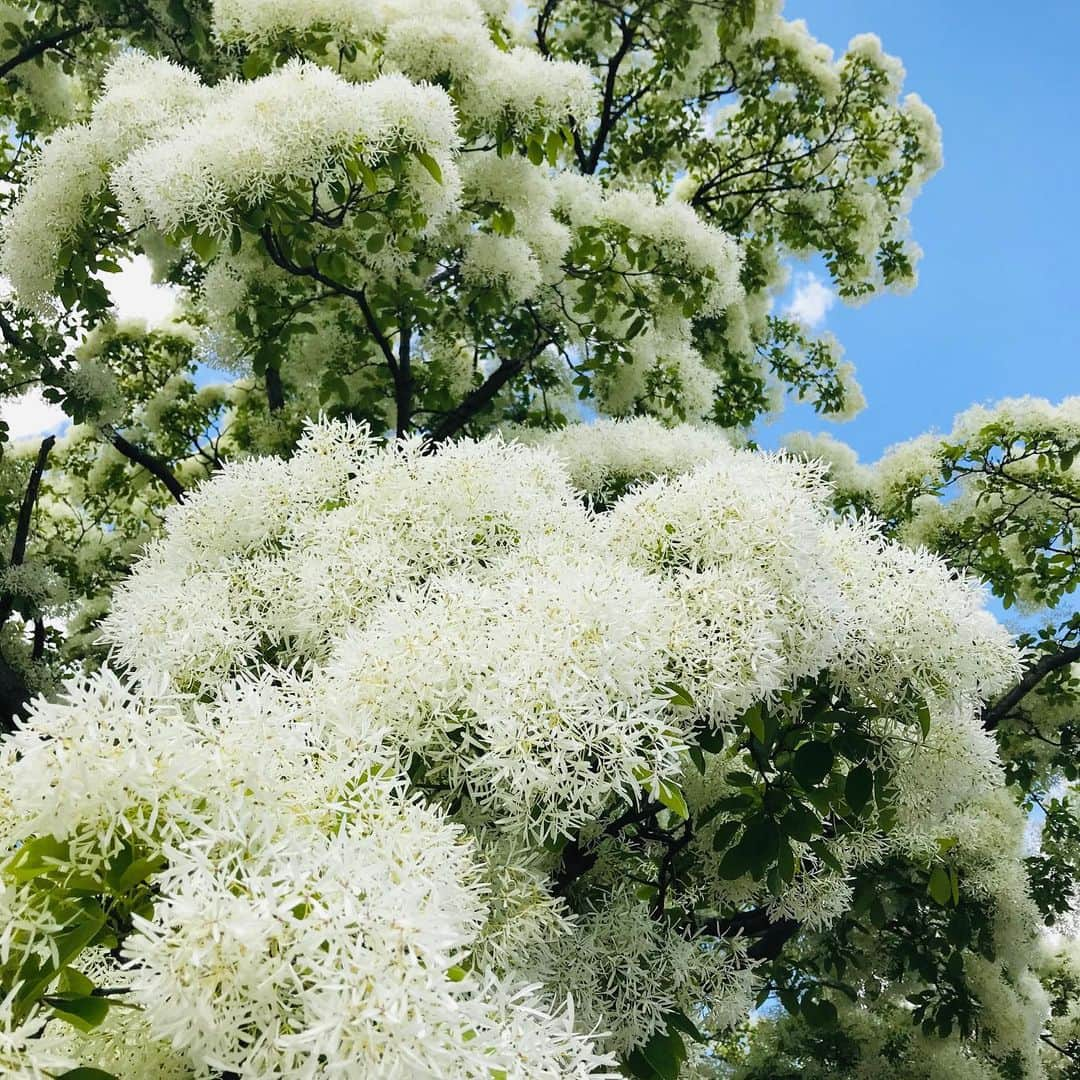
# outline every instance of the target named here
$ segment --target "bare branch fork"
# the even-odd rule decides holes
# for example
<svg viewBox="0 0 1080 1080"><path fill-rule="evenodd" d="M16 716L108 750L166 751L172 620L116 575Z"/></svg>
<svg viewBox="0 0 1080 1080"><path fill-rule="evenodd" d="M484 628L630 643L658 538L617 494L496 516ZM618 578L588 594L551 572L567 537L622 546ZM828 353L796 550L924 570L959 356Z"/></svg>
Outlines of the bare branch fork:
<svg viewBox="0 0 1080 1080"><path fill-rule="evenodd" d="M393 379L395 387L395 398L399 405L411 402L411 377L409 367L408 345L404 347L400 364L390 341L380 327L368 300L365 288L355 289L328 276L318 269L316 256L311 266L302 266L287 256L270 226L265 224L260 234L265 248L272 261L282 269L295 276L306 277L319 283L336 294L348 297L356 303L360 310L366 327L382 354ZM399 422L399 435L404 433ZM408 335L403 327L402 338Z"/></svg>

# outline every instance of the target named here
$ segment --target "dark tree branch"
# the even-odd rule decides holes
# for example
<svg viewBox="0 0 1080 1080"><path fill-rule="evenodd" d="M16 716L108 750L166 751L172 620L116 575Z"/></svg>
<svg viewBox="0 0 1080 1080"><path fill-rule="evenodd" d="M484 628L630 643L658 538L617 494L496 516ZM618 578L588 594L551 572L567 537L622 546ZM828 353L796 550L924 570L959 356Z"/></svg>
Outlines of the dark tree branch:
<svg viewBox="0 0 1080 1080"><path fill-rule="evenodd" d="M554 879L554 890L563 896L572 884L594 866L598 857L598 851L595 844L584 849L575 839L567 844L562 853L561 863ZM605 827L603 835L609 837L617 836L623 829L631 825L638 825L655 816L662 808L661 804L651 801L631 807Z"/></svg>
<svg viewBox="0 0 1080 1080"><path fill-rule="evenodd" d="M982 727L988 731L994 731L1017 704L1040 684L1051 673L1080 660L1080 643L1044 656L1027 670L1017 685L998 700L984 709L982 715Z"/></svg>
<svg viewBox="0 0 1080 1080"><path fill-rule="evenodd" d="M31 472L17 518L15 535L8 567L20 566L24 561L33 512L50 451L55 443L55 436L47 436L41 443L36 460ZM30 696L30 692L22 675L0 653L0 730L7 732L13 730L14 720L22 711ZM9 591L0 596L0 627L7 622L14 608L14 601ZM43 644L44 624L38 618L35 623L34 658L40 659L39 636Z"/></svg>
<svg viewBox="0 0 1080 1080"><path fill-rule="evenodd" d="M280 412L284 406L284 391L279 370L272 365L268 365L265 374L265 381L268 405L271 412Z"/></svg>
<svg viewBox="0 0 1080 1080"><path fill-rule="evenodd" d="M800 930L800 923L792 919L785 918L770 924L754 944L749 947L746 954L749 959L759 961L773 960L777 959L787 943Z"/></svg>
<svg viewBox="0 0 1080 1080"><path fill-rule="evenodd" d="M11 554L8 563L8 567L16 567L24 562L32 516L49 453L55 443L55 436L48 436L41 442L36 460L30 475L17 518ZM12 614L14 603L10 592L5 592L0 598L0 628Z"/></svg>
<svg viewBox="0 0 1080 1080"><path fill-rule="evenodd" d="M42 440L35 463L32 469L25 493L20 508L9 566L21 565L24 560L32 514L49 454L55 444L56 438L53 434Z"/></svg>
<svg viewBox="0 0 1080 1080"><path fill-rule="evenodd" d="M459 405L445 414L439 422L434 425L427 437L427 442L433 446L445 441L459 433L470 421L492 402L501 389L546 349L551 342L545 338L537 343L526 353L518 357L503 361L482 384L465 397Z"/></svg>
<svg viewBox="0 0 1080 1080"><path fill-rule="evenodd" d="M14 729L16 719L22 714L32 694L21 673L9 664L4 656L0 652L0 733L11 733Z"/></svg>
<svg viewBox="0 0 1080 1080"><path fill-rule="evenodd" d="M539 52L546 57L550 57L551 53L547 39L547 32L559 0L546 0L538 13L536 24L535 33Z"/></svg>
<svg viewBox="0 0 1080 1080"><path fill-rule="evenodd" d="M772 922L765 907L758 907L726 918L709 920L702 928L706 933L719 937L729 937L741 934L758 939L747 949L747 956L754 960L770 960L778 958L785 944L800 930L800 922L786 917Z"/></svg>
<svg viewBox="0 0 1080 1080"><path fill-rule="evenodd" d="M574 130L575 148L582 173L592 174L596 171L609 135L617 117L615 110L615 91L619 68L632 46L637 22L636 17L628 20L622 29L622 37L618 48L609 60L604 85L599 125L588 152L584 152L578 138L576 126Z"/></svg>
<svg viewBox="0 0 1080 1080"><path fill-rule="evenodd" d="M1072 1053L1057 1043L1053 1039L1049 1034L1044 1033L1040 1035L1040 1039L1046 1044L1062 1055L1074 1062L1080 1062L1080 1057L1076 1053Z"/></svg>
<svg viewBox="0 0 1080 1080"><path fill-rule="evenodd" d="M273 262L287 272L297 276L306 277L318 282L336 294L346 296L354 300L360 309L366 326L382 353L391 373L396 379L397 359L388 339L380 328L368 301L365 290L351 288L322 273L316 265L302 266L291 259L285 254L270 226L266 224L260 234L267 252Z"/></svg>
<svg viewBox="0 0 1080 1080"><path fill-rule="evenodd" d="M177 502L183 502L185 489L162 461L144 449L133 444L121 435L118 431L106 427L101 430L116 449L125 457L148 471L165 486Z"/></svg>
<svg viewBox="0 0 1080 1080"><path fill-rule="evenodd" d="M68 29L38 40L26 46L19 52L0 65L0 78L5 77L16 68L22 64L33 60L66 41L83 33L93 28L95 23L89 22L72 27Z"/></svg>

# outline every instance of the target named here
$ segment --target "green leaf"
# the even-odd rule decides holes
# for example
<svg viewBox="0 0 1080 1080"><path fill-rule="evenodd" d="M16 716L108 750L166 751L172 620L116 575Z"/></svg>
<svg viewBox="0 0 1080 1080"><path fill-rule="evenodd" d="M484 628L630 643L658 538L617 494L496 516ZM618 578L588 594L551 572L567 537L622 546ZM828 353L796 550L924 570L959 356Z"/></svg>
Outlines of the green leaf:
<svg viewBox="0 0 1080 1080"><path fill-rule="evenodd" d="M658 1074L644 1057L640 1049L632 1052L626 1060L626 1066L630 1074L638 1080L657 1080Z"/></svg>
<svg viewBox="0 0 1080 1080"><path fill-rule="evenodd" d="M163 869L166 864L165 858L159 854L148 858L139 859L133 862L124 873L118 884L118 892L125 893L129 891L136 885L142 883Z"/></svg>
<svg viewBox="0 0 1080 1080"><path fill-rule="evenodd" d="M689 818L689 811L682 792L678 786L672 783L661 780L659 784L658 797L660 802L684 821Z"/></svg>
<svg viewBox="0 0 1080 1080"><path fill-rule="evenodd" d="M943 906L947 905L952 894L952 890L949 872L943 863L939 863L934 866L928 885L928 893L935 901Z"/></svg>
<svg viewBox="0 0 1080 1080"><path fill-rule="evenodd" d="M844 868L830 848L824 841L816 841L811 844L811 848L818 857L830 868L839 873L843 872Z"/></svg>
<svg viewBox="0 0 1080 1080"><path fill-rule="evenodd" d="M80 997L68 997L64 995L48 995L43 999L53 1010L56 1015L81 1031L88 1032L99 1026L107 1016L110 1004L108 999L88 996Z"/></svg>
<svg viewBox="0 0 1080 1080"><path fill-rule="evenodd" d="M675 1032L667 1031L653 1036L640 1051L645 1060L662 1080L677 1080L681 1063L686 1060L686 1049L681 1037Z"/></svg>
<svg viewBox="0 0 1080 1080"><path fill-rule="evenodd" d="M202 234L196 233L191 240L191 246L194 253L200 257L203 261L208 262L212 260L217 254L219 249L219 241L216 237L206 234Z"/></svg>
<svg viewBox="0 0 1080 1080"><path fill-rule="evenodd" d="M270 65L259 53L253 53L244 59L242 66L242 73L245 79L254 79L269 71Z"/></svg>
<svg viewBox="0 0 1080 1080"><path fill-rule="evenodd" d="M420 163L438 184L442 185L443 179L441 169L436 160L429 154L423 151L417 150L414 154Z"/></svg>
<svg viewBox="0 0 1080 1080"><path fill-rule="evenodd" d="M707 770L707 763L704 754L700 748L696 746L692 746L688 748L688 753L693 763L701 775L705 774Z"/></svg>
<svg viewBox="0 0 1080 1080"><path fill-rule="evenodd" d="M733 787L745 788L753 788L755 785L755 779L748 773L740 770L736 770L726 774L724 779L727 784Z"/></svg>
<svg viewBox="0 0 1080 1080"><path fill-rule="evenodd" d="M725 850L730 844L742 826L741 820L730 820L721 823L717 828L712 841L712 848L716 853Z"/></svg>
<svg viewBox="0 0 1080 1080"><path fill-rule="evenodd" d="M786 834L799 841L808 842L820 832L820 823L818 817L803 804L798 804L791 807L782 817L780 821L781 828Z"/></svg>
<svg viewBox="0 0 1080 1080"><path fill-rule="evenodd" d="M58 1075L57 1080L119 1080L115 1075L105 1071L91 1067L81 1066Z"/></svg>
<svg viewBox="0 0 1080 1080"><path fill-rule="evenodd" d="M848 774L845 781L845 797L848 803L856 813L860 814L872 798L873 790L873 772L868 766L862 764L851 770Z"/></svg>
<svg viewBox="0 0 1080 1080"><path fill-rule="evenodd" d="M24 882L46 873L56 870L58 866L66 863L69 857L68 844L54 839L51 834L26 841L16 852L4 868L4 876L15 883Z"/></svg>
<svg viewBox="0 0 1080 1080"><path fill-rule="evenodd" d="M781 838L778 846L777 863L780 876L785 883L789 883L793 881L796 869L796 862L793 851L786 838Z"/></svg>
<svg viewBox="0 0 1080 1080"><path fill-rule="evenodd" d="M90 996L94 988L93 982L82 973L71 967L66 967L61 971L58 983L58 989L63 993L72 994L79 997Z"/></svg>
<svg viewBox="0 0 1080 1080"><path fill-rule="evenodd" d="M681 707L690 708L694 707L694 700L691 694L679 684L674 682L659 683L660 696L665 697L672 704Z"/></svg>
<svg viewBox="0 0 1080 1080"><path fill-rule="evenodd" d="M792 767L792 771L804 787L811 787L821 782L830 772L833 762L833 751L825 742L806 742L795 752Z"/></svg>
<svg viewBox="0 0 1080 1080"><path fill-rule="evenodd" d="M744 716L744 720L752 735L761 743L765 743L765 723L762 711L761 705L759 704L752 707Z"/></svg>
<svg viewBox="0 0 1080 1080"><path fill-rule="evenodd" d="M931 726L931 716L929 708L925 704L920 707L918 714L918 720L924 741L928 736Z"/></svg>
<svg viewBox="0 0 1080 1080"><path fill-rule="evenodd" d="M718 869L719 876L725 880L735 880L748 872L751 861L751 853L740 843L729 849L720 862Z"/></svg>
<svg viewBox="0 0 1080 1080"><path fill-rule="evenodd" d="M724 737L722 732L718 731L706 731L698 731L696 737L698 743L704 751L711 753L718 753L724 748Z"/></svg>
<svg viewBox="0 0 1080 1080"><path fill-rule="evenodd" d="M695 1041L701 1043L706 1042L706 1037L684 1013L680 1012L668 1013L664 1018L669 1030L673 1028L687 1035Z"/></svg>

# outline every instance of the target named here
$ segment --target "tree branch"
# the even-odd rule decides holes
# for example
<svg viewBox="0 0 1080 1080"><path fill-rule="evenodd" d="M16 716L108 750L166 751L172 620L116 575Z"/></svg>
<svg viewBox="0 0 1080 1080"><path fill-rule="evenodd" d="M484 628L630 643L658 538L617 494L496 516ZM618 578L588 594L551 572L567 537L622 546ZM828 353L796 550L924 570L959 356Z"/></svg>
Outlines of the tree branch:
<svg viewBox="0 0 1080 1080"><path fill-rule="evenodd" d="M269 409L272 413L281 411L284 406L284 392L279 370L271 365L267 365L265 375L265 384Z"/></svg>
<svg viewBox="0 0 1080 1080"><path fill-rule="evenodd" d="M1056 1051L1072 1061L1076 1062L1080 1061L1080 1058L1075 1053L1071 1053L1052 1039L1050 1035L1044 1033L1039 1036L1041 1040Z"/></svg>
<svg viewBox="0 0 1080 1080"><path fill-rule="evenodd" d="M747 956L754 960L771 960L777 958L785 945L798 931L801 925L797 920L783 918L774 922L770 920L766 907L762 906L722 919L709 920L702 928L705 932L717 937L729 937L740 934L758 938L747 950Z"/></svg>
<svg viewBox="0 0 1080 1080"><path fill-rule="evenodd" d="M389 341L379 326L369 303L364 289L354 289L341 283L319 271L317 265L301 266L286 255L269 225L265 225L260 234L267 252L274 263L294 276L307 277L318 282L339 295L347 296L355 301L361 310L366 326L382 353L393 376L397 379L397 359Z"/></svg>
<svg viewBox="0 0 1080 1080"><path fill-rule="evenodd" d="M28 539L32 513L49 454L55 444L56 439L55 435L51 435L42 440L35 463L32 469L20 508L9 566L21 565L24 560L26 546Z"/></svg>
<svg viewBox="0 0 1080 1080"><path fill-rule="evenodd" d="M95 23L87 22L41 39L26 46L19 52L0 65L0 78L6 77L9 73L22 64L32 60L68 40L93 28Z"/></svg>
<svg viewBox="0 0 1080 1080"><path fill-rule="evenodd" d="M432 428L426 440L429 445L434 446L458 434L472 418L481 412L510 380L518 374L551 343L547 338L535 344L529 352L518 357L503 361L482 384L465 397L460 404L450 411Z"/></svg>
<svg viewBox="0 0 1080 1080"><path fill-rule="evenodd" d="M1032 691L1051 673L1080 660L1080 643L1044 656L1035 664L1027 670L1017 685L996 702L983 709L982 716L982 727L988 731L994 731L1000 723L1019 702Z"/></svg>
<svg viewBox="0 0 1080 1080"><path fill-rule="evenodd" d="M587 849L582 847L576 840L571 840L563 850L561 863L555 875L554 888L557 893L565 894L571 884L590 870L596 864L598 853L595 844ZM655 816L662 808L661 804L651 801L639 805L634 805L605 827L603 836L614 837L627 826L640 824Z"/></svg>
<svg viewBox="0 0 1080 1080"><path fill-rule="evenodd" d="M51 435L42 440L35 463L30 474L17 519L15 534L8 566L14 568L24 562L32 515L49 454L55 443L55 436ZM14 605L10 592L5 592L0 597L0 628L11 615Z"/></svg>
<svg viewBox="0 0 1080 1080"><path fill-rule="evenodd" d="M17 518L15 535L8 567L20 566L24 561L33 511L38 495L41 480L46 467L48 456L55 443L55 436L48 436L41 442L36 460L30 475ZM0 653L0 730L7 732L13 730L14 719L22 710L30 696L30 692L22 675ZM0 598L0 628L6 623L14 608L14 602L10 592L6 591ZM39 630L43 638L44 628L40 620L35 620L35 659L39 658L38 638Z"/></svg>
<svg viewBox="0 0 1080 1080"><path fill-rule="evenodd" d="M103 427L102 431L116 449L124 456L149 472L165 486L177 502L182 502L185 495L185 489L161 460L143 449L133 444L114 429Z"/></svg>
<svg viewBox="0 0 1080 1080"><path fill-rule="evenodd" d="M800 923L794 919L785 918L772 923L768 927L755 943L749 947L746 954L749 959L758 961L773 960L777 959L787 943L800 930Z"/></svg>
<svg viewBox="0 0 1080 1080"><path fill-rule="evenodd" d="M577 145L575 147L582 172L591 175L596 171L608 137L616 118L614 107L615 90L619 67L632 45L637 22L637 18L633 17L623 26L621 40L618 48L608 62L602 100L600 122L587 155L583 153L583 148ZM575 126L575 143L579 143Z"/></svg>

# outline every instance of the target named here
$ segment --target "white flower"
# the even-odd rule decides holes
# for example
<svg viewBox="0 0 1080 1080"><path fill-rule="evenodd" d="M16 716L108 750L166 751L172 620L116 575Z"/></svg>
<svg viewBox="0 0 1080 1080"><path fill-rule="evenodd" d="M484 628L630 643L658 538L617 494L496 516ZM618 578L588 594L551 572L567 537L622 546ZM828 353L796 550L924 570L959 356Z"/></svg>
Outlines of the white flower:
<svg viewBox="0 0 1080 1080"><path fill-rule="evenodd" d="M373 166L389 151L424 152L437 162L443 178L440 184L417 163L410 168L407 184L432 222L450 210L457 192L457 172L451 155L458 142L451 102L439 88L414 84L402 76L388 75L360 87L317 65L295 61L253 82L225 82L209 92L205 109L185 125L167 127L115 169L112 182L128 217L137 222L145 217L166 234L186 224L206 233L228 236L234 206L259 204L279 188L306 183L324 170L355 156Z"/></svg>

